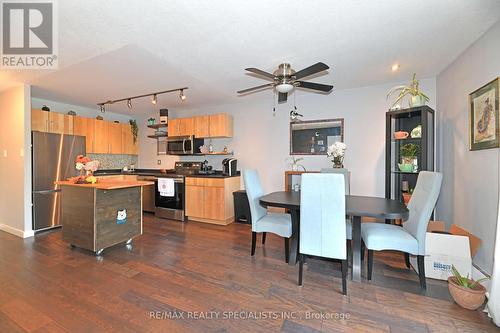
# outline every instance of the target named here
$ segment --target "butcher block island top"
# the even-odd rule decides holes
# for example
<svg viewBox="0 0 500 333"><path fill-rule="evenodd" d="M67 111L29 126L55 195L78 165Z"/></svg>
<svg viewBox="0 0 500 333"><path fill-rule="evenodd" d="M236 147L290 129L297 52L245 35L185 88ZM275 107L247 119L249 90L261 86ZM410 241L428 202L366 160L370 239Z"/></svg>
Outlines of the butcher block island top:
<svg viewBox="0 0 500 333"><path fill-rule="evenodd" d="M96 184L76 184L71 181L60 181L55 183L61 187L61 218L63 239L73 247L78 247L92 251L97 255L101 255L102 251L107 248L121 243L130 245L134 237L141 236L143 231L142 202L142 187L155 183L148 181L105 179L99 179Z"/></svg>
<svg viewBox="0 0 500 333"><path fill-rule="evenodd" d="M72 181L57 181L56 183L57 185L74 186L82 187L93 188L104 190L109 190L125 188L131 187L151 185L155 183L150 181L142 181L120 180L111 180L113 179L107 180L102 178L98 178L98 182L94 184L76 184Z"/></svg>

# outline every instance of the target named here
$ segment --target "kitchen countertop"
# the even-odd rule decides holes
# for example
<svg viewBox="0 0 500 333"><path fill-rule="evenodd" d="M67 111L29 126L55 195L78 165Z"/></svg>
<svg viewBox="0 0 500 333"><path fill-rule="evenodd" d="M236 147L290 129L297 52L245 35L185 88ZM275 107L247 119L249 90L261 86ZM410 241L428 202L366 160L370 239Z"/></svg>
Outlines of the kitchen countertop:
<svg viewBox="0 0 500 333"><path fill-rule="evenodd" d="M154 185L154 182L148 181L137 181L115 180L101 180L94 184L76 184L71 181L58 181L54 183L62 186L70 186L90 188L94 188L104 190L110 190L126 188L133 187L150 185Z"/></svg>
<svg viewBox="0 0 500 333"><path fill-rule="evenodd" d="M127 175L150 176L155 176L160 177L170 175L177 175L174 173L170 173L162 172L158 169L136 169L133 171L123 171L119 169L110 169L106 170L98 170L93 174L98 177L100 176L123 175ZM240 176L239 170L236 175L232 176L223 175L221 170L216 170L216 173L211 175L198 174L194 175L185 175L186 177L207 178L225 178L236 177Z"/></svg>

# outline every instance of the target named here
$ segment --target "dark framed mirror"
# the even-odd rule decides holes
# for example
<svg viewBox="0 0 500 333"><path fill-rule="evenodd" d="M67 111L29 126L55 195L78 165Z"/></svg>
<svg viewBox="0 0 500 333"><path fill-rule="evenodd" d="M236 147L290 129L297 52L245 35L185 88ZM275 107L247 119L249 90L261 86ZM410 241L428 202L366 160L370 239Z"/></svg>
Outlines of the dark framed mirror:
<svg viewBox="0 0 500 333"><path fill-rule="evenodd" d="M326 155L328 147L337 141L344 142L344 118L338 118L336 119L331 119L304 121L292 122L290 124L290 155Z"/></svg>

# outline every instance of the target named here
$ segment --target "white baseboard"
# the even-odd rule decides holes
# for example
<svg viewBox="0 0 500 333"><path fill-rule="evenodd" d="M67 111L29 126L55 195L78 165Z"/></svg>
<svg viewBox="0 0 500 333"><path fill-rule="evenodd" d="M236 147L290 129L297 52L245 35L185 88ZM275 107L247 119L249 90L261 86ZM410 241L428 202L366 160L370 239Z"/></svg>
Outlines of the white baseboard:
<svg viewBox="0 0 500 333"><path fill-rule="evenodd" d="M29 230L25 231L15 228L12 227L4 224L0 224L0 230L4 231L19 237L24 238L32 237L34 236L34 232L33 230Z"/></svg>

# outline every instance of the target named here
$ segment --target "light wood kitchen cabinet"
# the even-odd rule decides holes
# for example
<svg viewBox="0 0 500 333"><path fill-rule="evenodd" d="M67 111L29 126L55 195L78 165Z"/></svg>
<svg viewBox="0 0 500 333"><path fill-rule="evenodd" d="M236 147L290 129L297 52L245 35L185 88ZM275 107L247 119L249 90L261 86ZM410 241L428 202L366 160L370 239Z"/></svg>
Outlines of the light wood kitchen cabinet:
<svg viewBox="0 0 500 333"><path fill-rule="evenodd" d="M171 137L180 136L187 136L194 135L194 129L195 123L194 118L179 118L175 119L169 119L168 126L168 136L173 136Z"/></svg>
<svg viewBox="0 0 500 333"><path fill-rule="evenodd" d="M103 120L94 120L94 136L93 153L101 154L105 154L109 153L109 129L108 122Z"/></svg>
<svg viewBox="0 0 500 333"><path fill-rule="evenodd" d="M32 131L48 132L49 128L49 112L38 109L32 109L31 116L31 125Z"/></svg>
<svg viewBox="0 0 500 333"><path fill-rule="evenodd" d="M194 136L197 138L206 138L210 136L210 116L206 115L202 116L198 116L194 117Z"/></svg>
<svg viewBox="0 0 500 333"><path fill-rule="evenodd" d="M130 124L122 124L121 130L122 136L122 154L126 154L137 155L138 153L138 144L137 139L134 143L134 140Z"/></svg>
<svg viewBox="0 0 500 333"><path fill-rule="evenodd" d="M73 116L67 115L61 113L53 112L49 112L49 128L48 132L53 133L62 134L66 134L73 135Z"/></svg>
<svg viewBox="0 0 500 333"><path fill-rule="evenodd" d="M192 220L202 222L225 225L232 223L234 220L234 215L233 192L240 190L240 177L217 178L201 177L186 177L185 183L186 191L186 215Z"/></svg>
<svg viewBox="0 0 500 333"><path fill-rule="evenodd" d="M122 148L123 150L122 141L122 124L118 123L111 122L107 122L108 130L108 134L109 148L108 152L111 154L121 154L123 153Z"/></svg>
<svg viewBox="0 0 500 333"><path fill-rule="evenodd" d="M94 138L95 124L94 126L95 119L87 118L86 117L74 116L73 123L73 135L85 136L86 140L86 153L94 153Z"/></svg>
<svg viewBox="0 0 500 333"><path fill-rule="evenodd" d="M209 116L211 121L209 121L210 125L209 137L214 138L229 138L233 136L233 119L231 115L225 114L214 114Z"/></svg>

